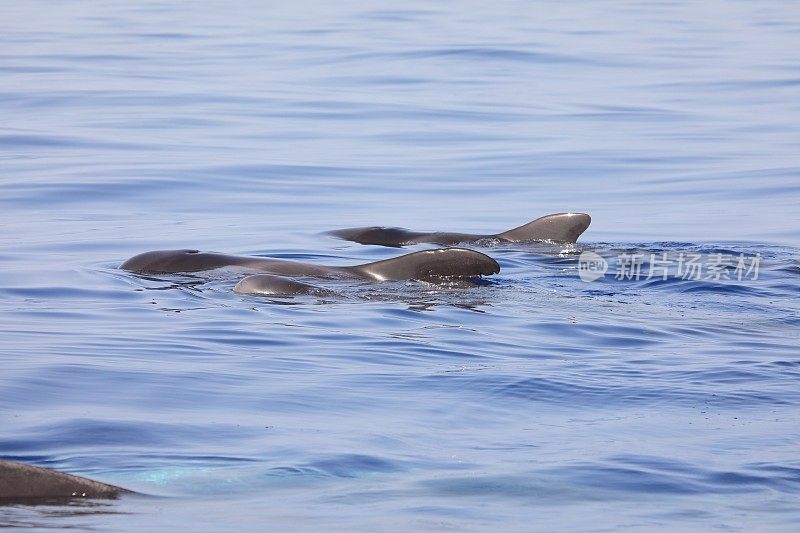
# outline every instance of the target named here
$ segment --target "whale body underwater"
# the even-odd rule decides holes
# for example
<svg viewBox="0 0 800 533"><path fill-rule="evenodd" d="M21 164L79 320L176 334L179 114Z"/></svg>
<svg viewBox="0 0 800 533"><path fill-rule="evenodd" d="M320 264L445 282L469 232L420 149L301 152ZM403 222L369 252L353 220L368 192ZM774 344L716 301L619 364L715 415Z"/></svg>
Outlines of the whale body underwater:
<svg viewBox="0 0 800 533"><path fill-rule="evenodd" d="M332 291L293 279L292 276L311 277L326 279L361 279L377 282L389 280L408 280L462 279L495 274L501 271L498 263L486 254L463 248L444 248L414 252L394 258L355 266L330 266L268 258L239 256L193 250L167 250L147 252L133 257L123 263L120 268L138 274L163 274L188 273L230 267L258 272L239 281L234 289L237 293L259 295L293 295L297 294L330 295ZM561 213L542 217L522 226L501 233L484 235L442 232L419 232L396 228L376 227L344 229L331 232L333 236L359 243L396 247L425 243L448 245L493 239L503 242L543 241L574 242L589 226L591 218L583 213ZM13 503L64 502L77 498L112 499L135 492L112 485L42 467L0 459L0 505Z"/></svg>
<svg viewBox="0 0 800 533"><path fill-rule="evenodd" d="M283 296L305 294L321 296L334 294L329 289L286 278L296 276L330 279L362 279L372 281L458 279L472 278L499 273L500 268L497 262L486 254L463 248L444 248L416 252L377 262L351 266L328 266L270 258L239 256L188 249L145 252L126 260L119 268L139 274L163 274L186 273L231 267L259 272L244 278L233 288L239 294ZM373 227L344 229L330 232L333 236L358 243L396 247L425 243L449 245L490 240L505 242L543 241L574 243L590 224L591 216L581 213L560 213L541 217L522 226L497 234L472 234L445 232L417 232L399 228Z"/></svg>

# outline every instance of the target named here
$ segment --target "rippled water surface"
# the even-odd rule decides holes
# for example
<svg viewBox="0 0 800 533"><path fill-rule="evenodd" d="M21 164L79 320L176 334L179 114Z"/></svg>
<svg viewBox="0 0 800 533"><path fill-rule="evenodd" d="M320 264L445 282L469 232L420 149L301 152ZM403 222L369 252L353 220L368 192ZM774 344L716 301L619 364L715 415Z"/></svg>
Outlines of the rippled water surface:
<svg viewBox="0 0 800 533"><path fill-rule="evenodd" d="M36 463L121 485L146 494L110 502L0 507L0 525L94 528L105 530L614 530L793 530L800 519L800 319L797 298L800 287L800 9L795 2L411 2L392 3L132 2L5 2L0 12L0 458ZM239 273L220 271L189 276L137 276L117 269L123 260L145 250L186 247L348 266L393 257L405 250L351 244L322 234L326 229L377 224L492 234L559 210L588 212L594 223L575 245L484 242L471 246L496 258L503 270L475 287L403 282L319 282L338 291L332 297L263 298L233 294ZM733 259L722 276L616 276L621 255L643 257L642 272L681 253ZM609 271L594 282L579 279L579 255L591 251L610 261ZM759 272L735 271L740 257Z"/></svg>

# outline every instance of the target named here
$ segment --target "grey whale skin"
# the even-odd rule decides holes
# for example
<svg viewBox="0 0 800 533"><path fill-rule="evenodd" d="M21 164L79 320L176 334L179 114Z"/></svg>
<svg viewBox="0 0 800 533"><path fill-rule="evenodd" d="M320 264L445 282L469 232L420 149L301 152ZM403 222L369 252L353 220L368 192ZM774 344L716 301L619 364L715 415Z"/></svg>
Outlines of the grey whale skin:
<svg viewBox="0 0 800 533"><path fill-rule="evenodd" d="M15 502L34 502L38 500L66 500L76 498L105 499L114 499L123 494L136 494L123 488L89 479L36 466L10 461L0 460L0 504Z"/></svg>
<svg viewBox="0 0 800 533"><path fill-rule="evenodd" d="M248 276L237 283L233 290L239 294L271 296L307 295L318 296L332 296L336 294L334 291L324 288L283 277L267 274L257 274Z"/></svg>
<svg viewBox="0 0 800 533"><path fill-rule="evenodd" d="M286 260L257 257L238 256L194 250L167 250L147 252L133 257L124 262L119 268L141 274L162 274L192 272L228 267L236 267L261 272L256 275L246 277L237 284L234 290L242 294L277 295L311 294L318 295L330 295L332 291L279 276L303 276L323 278L365 279L375 281L418 279L423 280L442 278L467 278L499 273L500 268L495 260L483 253L461 248L447 248L420 251L385 260L355 266L326 266Z"/></svg>
<svg viewBox="0 0 800 533"><path fill-rule="evenodd" d="M369 227L335 230L327 233L342 239L363 244L397 247L423 243L449 245L491 239L495 239L507 242L547 241L573 243L590 225L591 217L584 213L558 213L543 216L524 225L498 234L471 234L447 232L416 232L401 228L383 227Z"/></svg>

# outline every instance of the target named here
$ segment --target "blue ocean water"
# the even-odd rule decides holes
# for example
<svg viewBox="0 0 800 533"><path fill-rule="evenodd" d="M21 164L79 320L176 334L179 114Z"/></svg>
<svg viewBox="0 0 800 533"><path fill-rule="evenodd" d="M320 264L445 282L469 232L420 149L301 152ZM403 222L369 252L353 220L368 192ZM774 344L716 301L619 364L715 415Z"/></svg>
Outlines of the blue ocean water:
<svg viewBox="0 0 800 533"><path fill-rule="evenodd" d="M800 9L795 2L412 2L322 2L270 5L260 2L6 2L0 11L0 457L61 469L134 489L148 496L68 506L0 506L0 526L114 530L547 530L794 530L800 518L800 304L800 55ZM414 283L323 282L339 291L337 297L258 298L233 294L236 274L139 277L117 269L124 259L146 250L185 247L343 265L395 257L402 250L356 245L320 234L329 229L375 224L492 234L559 210L588 212L594 223L575 245L481 243L471 246L496 258L503 270L475 288ZM645 276L659 259L700 254L705 276ZM582 252L595 252L611 264L604 277L587 283L578 276ZM621 270L622 255L643 258L640 280ZM715 257L732 260L719 280L708 274ZM736 272L739 258L752 270Z"/></svg>

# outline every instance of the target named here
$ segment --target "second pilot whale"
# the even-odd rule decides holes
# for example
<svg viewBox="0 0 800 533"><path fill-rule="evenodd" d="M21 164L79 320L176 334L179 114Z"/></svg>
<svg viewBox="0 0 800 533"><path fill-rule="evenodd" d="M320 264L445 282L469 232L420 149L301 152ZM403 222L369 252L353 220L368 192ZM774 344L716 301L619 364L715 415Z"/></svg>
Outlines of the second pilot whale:
<svg viewBox="0 0 800 533"><path fill-rule="evenodd" d="M396 247L424 243L449 245L487 240L497 240L506 242L544 241L573 243L590 226L591 218L588 214L570 212L546 215L521 226L496 234L472 234L452 232L426 232L412 231L402 228L376 226L335 230L327 233L339 238L363 244Z"/></svg>

